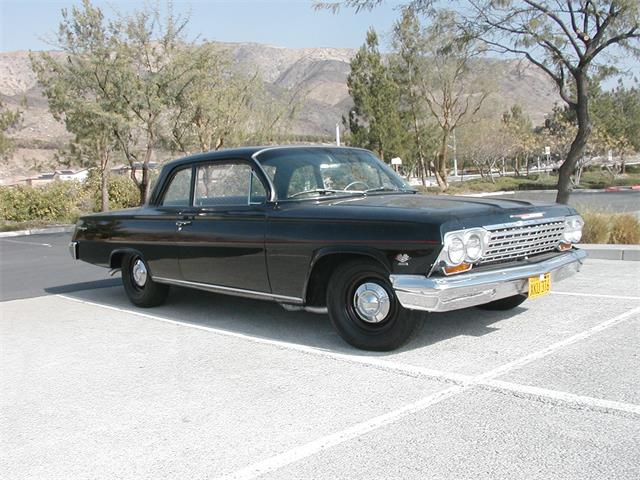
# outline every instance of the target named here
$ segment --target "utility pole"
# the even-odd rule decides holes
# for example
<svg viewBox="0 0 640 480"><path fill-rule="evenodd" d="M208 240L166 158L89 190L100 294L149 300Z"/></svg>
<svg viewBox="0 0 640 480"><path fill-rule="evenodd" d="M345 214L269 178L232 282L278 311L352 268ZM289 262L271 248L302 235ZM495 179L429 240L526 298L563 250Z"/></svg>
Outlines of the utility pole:
<svg viewBox="0 0 640 480"><path fill-rule="evenodd" d="M340 124L338 123L336 123L336 145L339 146L341 145L340 134Z"/></svg>

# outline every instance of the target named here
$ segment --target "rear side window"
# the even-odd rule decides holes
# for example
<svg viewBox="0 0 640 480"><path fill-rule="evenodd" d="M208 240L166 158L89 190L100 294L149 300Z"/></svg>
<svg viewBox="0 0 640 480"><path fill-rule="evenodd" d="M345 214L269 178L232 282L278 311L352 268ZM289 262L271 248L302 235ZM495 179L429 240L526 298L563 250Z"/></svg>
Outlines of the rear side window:
<svg viewBox="0 0 640 480"><path fill-rule="evenodd" d="M190 197L192 173L191 167L179 170L173 177L165 192L162 202L162 206L179 206L181 207L190 205Z"/></svg>
<svg viewBox="0 0 640 480"><path fill-rule="evenodd" d="M255 176L250 166L244 163L222 163L199 166L197 170L194 204L198 206L222 206L226 205L235 206L249 205L251 203L261 203L265 200L266 192L263 185Z"/></svg>

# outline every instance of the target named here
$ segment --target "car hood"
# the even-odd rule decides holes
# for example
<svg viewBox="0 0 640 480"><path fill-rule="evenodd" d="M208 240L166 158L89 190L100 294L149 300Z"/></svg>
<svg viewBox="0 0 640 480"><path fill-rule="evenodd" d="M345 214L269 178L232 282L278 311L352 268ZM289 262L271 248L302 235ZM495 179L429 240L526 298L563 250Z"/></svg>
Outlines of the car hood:
<svg viewBox="0 0 640 480"><path fill-rule="evenodd" d="M498 210L546 205L542 203L523 200L515 200L459 196L439 195L407 194L395 194L389 195L377 194L360 197L345 199L337 199L330 203L334 205L364 206L396 208L421 209L433 210L462 211L489 212Z"/></svg>
<svg viewBox="0 0 640 480"><path fill-rule="evenodd" d="M466 227L513 222L524 219L529 214L535 214L541 218L548 218L559 217L575 213L573 209L565 205L544 203L524 200L487 198L441 195L405 194L378 194L354 198L327 200L327 203L333 207L351 207L359 210L380 209L403 216L411 212L415 216L438 218L442 220L455 218Z"/></svg>

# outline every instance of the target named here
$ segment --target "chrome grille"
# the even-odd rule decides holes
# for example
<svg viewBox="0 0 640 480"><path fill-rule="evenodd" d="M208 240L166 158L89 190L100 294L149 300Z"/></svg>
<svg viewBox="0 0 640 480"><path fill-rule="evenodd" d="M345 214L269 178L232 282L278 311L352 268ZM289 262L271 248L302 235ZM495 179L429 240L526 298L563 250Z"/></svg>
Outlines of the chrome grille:
<svg viewBox="0 0 640 480"><path fill-rule="evenodd" d="M481 264L495 263L520 259L542 253L553 251L561 241L564 229L564 217L551 219L519 222L509 224L497 225L485 227L491 233L487 249L482 259Z"/></svg>

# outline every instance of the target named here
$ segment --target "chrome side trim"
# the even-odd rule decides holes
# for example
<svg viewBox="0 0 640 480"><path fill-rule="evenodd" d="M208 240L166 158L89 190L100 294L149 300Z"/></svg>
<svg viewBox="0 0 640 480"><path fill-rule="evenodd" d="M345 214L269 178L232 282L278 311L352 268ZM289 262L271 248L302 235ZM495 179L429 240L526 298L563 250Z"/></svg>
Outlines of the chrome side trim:
<svg viewBox="0 0 640 480"><path fill-rule="evenodd" d="M528 278L546 273L551 273L552 283L563 280L579 271L587 255L583 250L576 249L544 261L509 267L499 270L470 272L448 277L428 277L421 275L391 275L390 280L400 303L404 308L434 312L445 312L484 304L496 300L528 292Z"/></svg>
<svg viewBox="0 0 640 480"><path fill-rule="evenodd" d="M161 283L198 289L215 293L220 293L248 298L252 298L297 304L305 304L302 298L286 296L268 293L230 287L203 283L152 276L152 280L158 283Z"/></svg>
<svg viewBox="0 0 640 480"><path fill-rule="evenodd" d="M73 241L68 244L68 248L71 256L74 260L78 260L79 259L78 252L78 243L77 241Z"/></svg>

